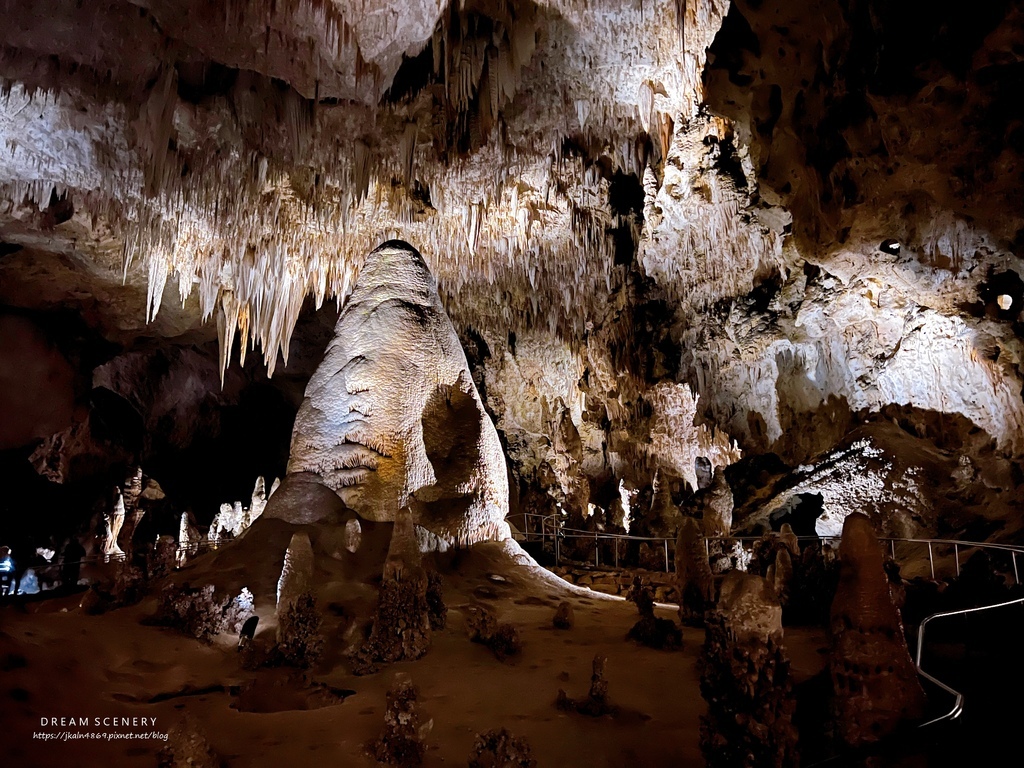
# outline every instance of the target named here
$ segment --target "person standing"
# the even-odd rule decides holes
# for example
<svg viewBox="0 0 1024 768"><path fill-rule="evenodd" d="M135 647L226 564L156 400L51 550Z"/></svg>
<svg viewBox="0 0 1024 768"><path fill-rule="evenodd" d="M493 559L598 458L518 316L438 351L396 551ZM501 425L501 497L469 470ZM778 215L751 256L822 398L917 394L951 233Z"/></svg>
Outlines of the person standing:
<svg viewBox="0 0 1024 768"><path fill-rule="evenodd" d="M3 545L0 549L0 595L13 595L17 594L18 588L18 580L17 576L16 563L12 556L11 548Z"/></svg>

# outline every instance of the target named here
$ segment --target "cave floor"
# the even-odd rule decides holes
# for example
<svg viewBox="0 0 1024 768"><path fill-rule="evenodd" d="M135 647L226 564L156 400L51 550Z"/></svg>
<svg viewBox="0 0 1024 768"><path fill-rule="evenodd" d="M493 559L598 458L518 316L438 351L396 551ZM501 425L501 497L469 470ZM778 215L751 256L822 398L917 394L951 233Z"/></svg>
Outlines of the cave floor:
<svg viewBox="0 0 1024 768"><path fill-rule="evenodd" d="M41 732L167 732L188 712L229 766L375 765L363 746L379 735L383 722L385 693L396 671L409 673L418 689L420 722L431 721L424 766L465 765L478 732L505 727L529 742L539 766L633 768L702 764L697 739L703 709L696 667L704 630L684 629L684 649L672 652L645 648L624 639L637 614L631 603L573 588L549 577L523 576L521 568L485 558L461 564L457 574L446 576L447 628L434 633L430 652L418 661L393 664L374 675L356 677L339 654L329 652L308 677L335 690L322 699L302 688L301 677L282 669L242 670L231 636L207 646L170 630L139 623L154 611L154 599L100 616L83 615L75 606L76 597L51 599L33 606L31 613L10 606L1 611L0 664L3 668L3 739L9 766L153 766L163 741L42 741L32 736ZM470 604L484 604L518 627L524 645L520 655L502 663L485 647L468 641L465 625ZM587 695L594 655L605 655L610 702L619 707L618 715L595 718L560 711L554 706L559 687L577 699ZM823 631L794 629L786 637L798 683L823 668ZM91 720L109 716L155 718L155 726L95 728ZM569 600L575 612L575 628L556 631L550 622L561 600ZM43 717L89 717L88 727L40 727ZM255 680L242 708L281 711L239 711L238 687ZM658 606L657 615L674 619L674 607ZM336 696L340 689L353 692L338 703Z"/></svg>

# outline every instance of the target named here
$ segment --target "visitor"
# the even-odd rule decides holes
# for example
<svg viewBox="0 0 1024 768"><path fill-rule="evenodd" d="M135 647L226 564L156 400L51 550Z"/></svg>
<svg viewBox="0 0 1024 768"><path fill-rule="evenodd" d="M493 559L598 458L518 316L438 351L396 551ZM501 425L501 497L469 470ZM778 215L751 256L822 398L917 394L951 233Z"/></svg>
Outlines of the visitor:
<svg viewBox="0 0 1024 768"><path fill-rule="evenodd" d="M18 588L18 582L16 570L16 563L12 556L11 549L5 545L0 548L0 595L4 596L17 594Z"/></svg>

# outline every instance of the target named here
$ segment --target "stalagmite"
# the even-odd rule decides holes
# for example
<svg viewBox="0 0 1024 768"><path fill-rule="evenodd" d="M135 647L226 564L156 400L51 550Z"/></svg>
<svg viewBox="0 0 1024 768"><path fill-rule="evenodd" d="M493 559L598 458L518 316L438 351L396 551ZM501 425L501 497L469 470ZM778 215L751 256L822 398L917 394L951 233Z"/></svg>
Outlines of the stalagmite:
<svg viewBox="0 0 1024 768"><path fill-rule="evenodd" d="M429 648L431 639L430 602L428 595L429 580L423 568L411 510L404 506L397 514L385 563L373 627L368 642L353 656L354 670L357 674L375 672L379 665L401 660L414 660L424 655Z"/></svg>
<svg viewBox="0 0 1024 768"><path fill-rule="evenodd" d="M703 515L703 527L704 535L708 537L728 537L731 532L733 512L733 494L724 474L723 468L719 467L715 469L712 485L700 493L700 498Z"/></svg>
<svg viewBox="0 0 1024 768"><path fill-rule="evenodd" d="M106 560L112 557L119 558L125 554L118 544L118 537L125 520L126 513L123 495L119 492L113 510L108 516L108 533L103 545L103 550L104 559Z"/></svg>
<svg viewBox="0 0 1024 768"><path fill-rule="evenodd" d="M508 485L503 455L494 426L483 409L455 331L440 302L435 281L418 252L405 243L390 240L368 255L352 295L342 312L323 362L310 381L294 427L289 472L314 472L364 519L389 522L414 496L417 501L417 523L449 543L464 545L483 540L507 538Z"/></svg>
<svg viewBox="0 0 1024 768"><path fill-rule="evenodd" d="M265 488L265 481L263 476L259 476L256 481L247 513L244 519L244 530L251 526L253 522L261 516L266 506L268 497Z"/></svg>
<svg viewBox="0 0 1024 768"><path fill-rule="evenodd" d="M701 720L701 747L707 766L768 766L783 768L797 764L797 733L792 723L796 702L793 696L789 661L783 647L782 610L771 587L762 577L734 572L723 581L719 603L706 619L706 638L698 665L701 691L708 704L708 713Z"/></svg>
<svg viewBox="0 0 1024 768"><path fill-rule="evenodd" d="M686 517L681 524L675 547L675 563L678 589L680 593L680 618L686 623L701 623L706 610L714 604L714 578L710 568L705 541L701 535L699 524L694 518Z"/></svg>
<svg viewBox="0 0 1024 768"><path fill-rule="evenodd" d="M891 600L888 577L884 569L884 555L869 518L860 512L845 517L841 542L839 582L831 608L829 669L833 687L833 727L835 736L843 745L856 746L883 738L904 723L920 719L924 715L925 697L915 667L910 657L899 612Z"/></svg>
<svg viewBox="0 0 1024 768"><path fill-rule="evenodd" d="M176 565L180 567L185 563L190 556L196 554L200 538L198 531L192 522L189 513L186 511L180 515L179 530L175 557Z"/></svg>
<svg viewBox="0 0 1024 768"><path fill-rule="evenodd" d="M368 744L368 751L378 763L412 768L421 765L425 748L423 742L424 737L432 725L432 720L421 724L417 710L417 691L408 675L404 673L397 673L386 695L386 703L383 729L379 738Z"/></svg>
<svg viewBox="0 0 1024 768"><path fill-rule="evenodd" d="M314 556L309 536L305 533L299 532L293 534L285 554L281 573L277 584L276 607L279 622L285 611L302 596L311 593L313 587L314 565Z"/></svg>
<svg viewBox="0 0 1024 768"><path fill-rule="evenodd" d="M354 518L346 522L344 536L344 547L348 552L353 554L357 552L361 544L362 536L361 526L358 519Z"/></svg>
<svg viewBox="0 0 1024 768"><path fill-rule="evenodd" d="M125 509L125 522L120 534L122 549L130 556L133 550L132 540L135 532L145 513L144 509L140 507L139 502L143 492L142 475L142 467L137 467L126 479L122 496Z"/></svg>

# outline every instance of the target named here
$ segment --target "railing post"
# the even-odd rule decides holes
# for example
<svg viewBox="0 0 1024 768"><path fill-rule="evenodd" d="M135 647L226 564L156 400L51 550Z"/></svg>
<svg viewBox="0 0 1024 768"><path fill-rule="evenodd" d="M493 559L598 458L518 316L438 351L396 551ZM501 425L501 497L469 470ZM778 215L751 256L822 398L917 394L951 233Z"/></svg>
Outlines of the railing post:
<svg viewBox="0 0 1024 768"><path fill-rule="evenodd" d="M554 547L555 565L558 566L559 564L559 537L557 527L557 523L554 532Z"/></svg>
<svg viewBox="0 0 1024 768"><path fill-rule="evenodd" d="M615 568L618 569L619 567L619 538L616 536L613 541L614 541L614 556Z"/></svg>
<svg viewBox="0 0 1024 768"><path fill-rule="evenodd" d="M664 550L665 564L666 573L670 573L669 560L668 540L664 538L663 542L664 546Z"/></svg>
<svg viewBox="0 0 1024 768"><path fill-rule="evenodd" d="M958 544L954 544L954 549L956 569L956 576L959 577L960 575L960 570L959 549Z"/></svg>
<svg viewBox="0 0 1024 768"><path fill-rule="evenodd" d="M595 541L595 567L599 567L599 540L597 531L596 530L594 535Z"/></svg>
<svg viewBox="0 0 1024 768"><path fill-rule="evenodd" d="M890 539L891 551L891 556L894 561L895 561L895 539Z"/></svg>
<svg viewBox="0 0 1024 768"><path fill-rule="evenodd" d="M935 570L934 563L932 542L930 540L928 543L928 551L930 567L931 575L932 580L935 580Z"/></svg>
<svg viewBox="0 0 1024 768"><path fill-rule="evenodd" d="M1019 585L1020 581L1017 562L1016 557L1017 552L1013 551L1011 553L1015 580L1015 584Z"/></svg>
<svg viewBox="0 0 1024 768"><path fill-rule="evenodd" d="M706 552L707 557L710 559L710 547L709 538L705 536L704 539L705 546Z"/></svg>

